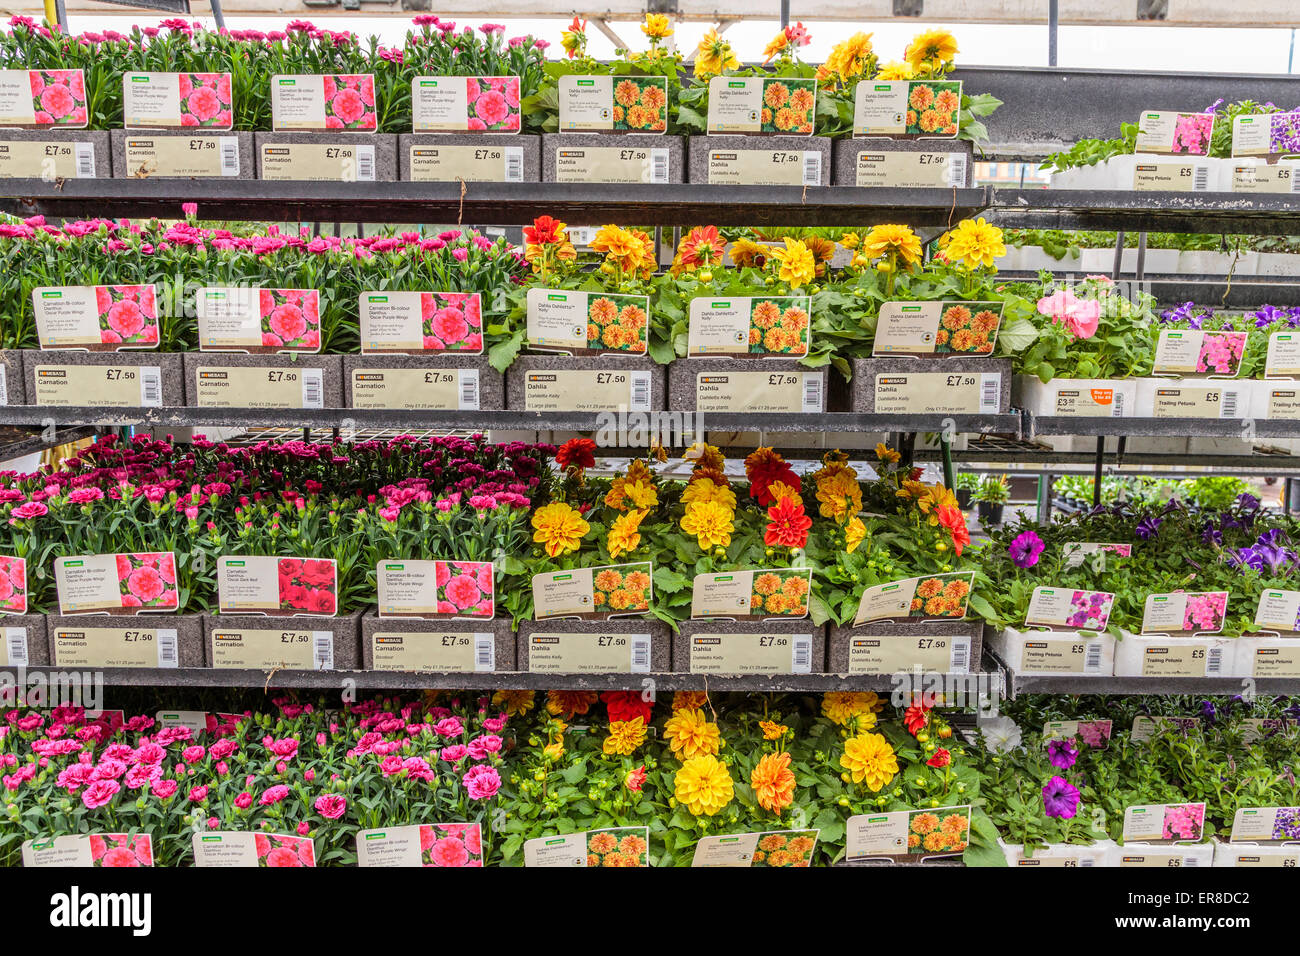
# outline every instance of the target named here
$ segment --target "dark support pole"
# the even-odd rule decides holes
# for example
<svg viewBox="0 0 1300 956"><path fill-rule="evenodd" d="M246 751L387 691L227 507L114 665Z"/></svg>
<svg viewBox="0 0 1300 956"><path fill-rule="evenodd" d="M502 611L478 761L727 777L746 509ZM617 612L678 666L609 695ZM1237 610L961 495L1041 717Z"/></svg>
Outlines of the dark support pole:
<svg viewBox="0 0 1300 956"><path fill-rule="evenodd" d="M1053 502L1053 487L1054 475L1050 472L1040 473L1038 492L1038 524L1045 526L1050 525Z"/></svg>
<svg viewBox="0 0 1300 956"><path fill-rule="evenodd" d="M218 31L224 30L226 26L221 0L210 0L210 4L216 27Z"/></svg>
<svg viewBox="0 0 1300 956"><path fill-rule="evenodd" d="M1057 66L1058 54L1059 0L1049 0L1048 66L1053 67Z"/></svg>
<svg viewBox="0 0 1300 956"><path fill-rule="evenodd" d="M56 21L62 33L67 36L70 32L65 0L55 0Z"/></svg>
<svg viewBox="0 0 1300 956"><path fill-rule="evenodd" d="M1122 267L1122 259L1126 237L1126 233L1121 229L1117 234L1112 273L1111 277L1113 281L1117 281L1121 275Z"/></svg>
<svg viewBox="0 0 1300 956"><path fill-rule="evenodd" d="M951 491L955 486L953 461L952 456L952 440L945 431L941 436L941 449L944 484Z"/></svg>
<svg viewBox="0 0 1300 956"><path fill-rule="evenodd" d="M781 25L783 29L790 24L790 0L781 0L780 9L781 21Z"/></svg>
<svg viewBox="0 0 1300 956"><path fill-rule="evenodd" d="M1093 508L1099 507L1101 503L1102 476L1105 442L1105 436L1098 436L1097 441L1094 474Z"/></svg>

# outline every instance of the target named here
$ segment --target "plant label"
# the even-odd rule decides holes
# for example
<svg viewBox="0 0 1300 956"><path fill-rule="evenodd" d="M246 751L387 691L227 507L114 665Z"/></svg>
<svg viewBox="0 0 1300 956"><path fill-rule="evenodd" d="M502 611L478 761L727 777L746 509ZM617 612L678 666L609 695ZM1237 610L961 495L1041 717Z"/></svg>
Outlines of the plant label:
<svg viewBox="0 0 1300 956"><path fill-rule="evenodd" d="M420 182L524 182L524 151L523 147L489 145L479 146L440 144L436 146L411 145L408 150L409 180Z"/></svg>
<svg viewBox="0 0 1300 956"><path fill-rule="evenodd" d="M0 143L0 179L15 178L37 178L46 180L96 178L97 169L95 147L93 141L35 140L7 140Z"/></svg>
<svg viewBox="0 0 1300 956"><path fill-rule="evenodd" d="M867 636L852 635L849 639L849 674L890 675L902 671L912 671L917 668L926 673L964 674L970 672L971 662L972 640L969 635L951 635L917 636L900 634L894 635L875 635Z"/></svg>
<svg viewBox="0 0 1300 956"><path fill-rule="evenodd" d="M1140 191L1204 192L1209 190L1209 165L1204 159L1190 161L1154 161L1137 163L1134 168L1133 190Z"/></svg>
<svg viewBox="0 0 1300 956"><path fill-rule="evenodd" d="M704 836L697 842L691 867L809 867L820 831L813 829L800 831L770 831L725 835Z"/></svg>
<svg viewBox="0 0 1300 956"><path fill-rule="evenodd" d="M695 575L693 584L691 610L691 618L802 618L807 616L812 574L811 569L788 569L733 571Z"/></svg>
<svg viewBox="0 0 1300 956"><path fill-rule="evenodd" d="M1002 374L998 372L964 372L938 372L879 373L875 378L874 413L879 414L997 414L1002 409Z"/></svg>
<svg viewBox="0 0 1300 956"><path fill-rule="evenodd" d="M316 867L314 844L312 838L280 833L249 833L229 831L201 831L194 834L192 841L195 867L241 868L248 867Z"/></svg>
<svg viewBox="0 0 1300 956"><path fill-rule="evenodd" d="M653 597L653 568L648 562L549 572L536 575L531 579L536 620L560 617L600 620L617 616L648 613Z"/></svg>
<svg viewBox="0 0 1300 956"><path fill-rule="evenodd" d="M60 667L108 667L177 668L179 663L178 631L174 628L100 627L66 627L53 629L51 635L51 654Z"/></svg>
<svg viewBox="0 0 1300 956"><path fill-rule="evenodd" d="M1260 628L1285 634L1290 634L1300 631L1300 591L1269 589L1265 589L1260 596L1253 624Z"/></svg>
<svg viewBox="0 0 1300 956"><path fill-rule="evenodd" d="M1251 808L1241 807L1236 810L1231 831L1230 842L1235 843L1247 842L1268 845L1279 845L1289 843L1300 843L1300 807L1259 807Z"/></svg>
<svg viewBox="0 0 1300 956"><path fill-rule="evenodd" d="M1243 743L1252 743L1264 737L1277 733L1285 733L1291 730L1293 726L1292 721L1286 718L1249 718L1243 721ZM1299 667L1296 673L1300 673Z"/></svg>
<svg viewBox="0 0 1300 956"><path fill-rule="evenodd" d="M1153 367L1153 375L1200 375L1234 377L1238 374L1244 357L1249 333L1188 330L1163 330L1159 333Z"/></svg>
<svg viewBox="0 0 1300 956"><path fill-rule="evenodd" d="M708 157L708 180L709 184L769 186L822 186L823 155L819 150L723 149L709 150Z"/></svg>
<svg viewBox="0 0 1300 956"><path fill-rule="evenodd" d="M217 563L219 614L249 614L334 616L337 612L337 563L332 559L310 559L240 555L219 557Z"/></svg>
<svg viewBox="0 0 1300 956"><path fill-rule="evenodd" d="M1265 368L1265 378L1300 378L1300 334L1288 332L1271 333L1269 337Z"/></svg>
<svg viewBox="0 0 1300 956"><path fill-rule="evenodd" d="M289 409L323 408L324 369L289 364L282 367L252 366L202 366L196 369L195 380L198 407L247 407Z"/></svg>
<svg viewBox="0 0 1300 956"><path fill-rule="evenodd" d="M124 152L128 178L164 177L169 178L203 178L238 177L241 173L239 139L234 136L155 136L135 134L125 137Z"/></svg>
<svg viewBox="0 0 1300 956"><path fill-rule="evenodd" d="M372 182L376 179L376 157L374 144L351 144L278 143L261 145L258 177L265 180L288 181Z"/></svg>
<svg viewBox="0 0 1300 956"><path fill-rule="evenodd" d="M710 79L707 118L707 134L727 133L799 135L812 135L816 96L816 81L812 79L757 77L714 76Z"/></svg>
<svg viewBox="0 0 1300 956"><path fill-rule="evenodd" d="M1191 113L1172 111L1148 110L1140 114L1135 153L1144 154L1167 155L1185 154L1205 156L1208 152L1215 118L1213 113Z"/></svg>
<svg viewBox="0 0 1300 956"><path fill-rule="evenodd" d="M295 670L334 670L334 632L329 630L265 629L240 629L217 626L213 629L210 646L212 655L211 666L216 669Z"/></svg>
<svg viewBox="0 0 1300 956"><path fill-rule="evenodd" d="M971 357L992 355L1002 317L1002 303L945 301L941 302L886 302L881 304L873 346L873 355L901 355L922 357L951 356Z"/></svg>
<svg viewBox="0 0 1300 956"><path fill-rule="evenodd" d="M19 557L0 555L0 615L22 615L27 613L28 605L26 571L26 560Z"/></svg>
<svg viewBox="0 0 1300 956"><path fill-rule="evenodd" d="M1232 128L1232 157L1263 157L1275 159L1284 155L1300 152L1300 110L1259 115L1242 115L1234 118Z"/></svg>
<svg viewBox="0 0 1300 956"><path fill-rule="evenodd" d="M628 633L534 632L528 638L528 672L533 673L568 674L593 673L650 673L652 639L650 633Z"/></svg>
<svg viewBox="0 0 1300 956"><path fill-rule="evenodd" d="M855 163L855 185L859 187L914 188L963 188L967 186L970 166L967 154L961 153L895 151L877 152L862 150L857 153Z"/></svg>
<svg viewBox="0 0 1300 956"><path fill-rule="evenodd" d="M177 612L179 603L175 555L170 552L155 553L127 553L54 558L54 571L61 615L96 614L132 615L145 612Z"/></svg>
<svg viewBox="0 0 1300 956"><path fill-rule="evenodd" d="M184 727L196 735L209 729L209 714L205 711L157 711L155 717L156 724L161 728Z"/></svg>
<svg viewBox="0 0 1300 956"><path fill-rule="evenodd" d="M957 137L962 95L961 81L929 80L862 80L855 86L853 136L881 136L898 139L953 138Z"/></svg>
<svg viewBox="0 0 1300 956"><path fill-rule="evenodd" d="M233 351L258 354L298 352L317 353L321 348L321 328L319 291L303 289L260 289L248 287L201 287L196 292L196 308L200 350L205 351Z"/></svg>
<svg viewBox="0 0 1300 956"><path fill-rule="evenodd" d="M722 372L701 372L696 375L696 412L732 412L804 414L824 412L825 408L825 374L820 371L798 372L730 371Z"/></svg>
<svg viewBox="0 0 1300 956"><path fill-rule="evenodd" d="M158 407L162 405L162 379L160 366L142 366L38 365L34 367L35 404L51 406L124 407Z"/></svg>
<svg viewBox="0 0 1300 956"><path fill-rule="evenodd" d="M381 629L372 634L370 639L374 670L398 672L452 672L457 673L492 672L496 671L495 636L492 632L413 631L409 630L386 632Z"/></svg>
<svg viewBox="0 0 1300 956"><path fill-rule="evenodd" d="M415 76L411 82L413 132L498 133L519 133L521 129L520 77L513 76Z"/></svg>
<svg viewBox="0 0 1300 956"><path fill-rule="evenodd" d="M584 356L603 354L628 355L643 355L647 352L649 304L649 296L611 293L593 293L571 290L530 288L526 295L528 345L534 350Z"/></svg>
<svg viewBox="0 0 1300 956"><path fill-rule="evenodd" d="M272 129L278 132L303 131L326 131L375 132L377 128L374 76L370 74L358 75L276 75L271 78Z"/></svg>
<svg viewBox="0 0 1300 956"><path fill-rule="evenodd" d="M85 128L88 124L89 116L83 70L33 70L9 69L0 71L0 127L35 129L64 128Z"/></svg>
<svg viewBox="0 0 1300 956"><path fill-rule="evenodd" d="M665 133L667 128L668 94L668 79L662 76L655 77L623 75L564 75L559 78L559 132L594 132Z"/></svg>
<svg viewBox="0 0 1300 956"><path fill-rule="evenodd" d="M483 351L481 293L473 293L384 291L380 292L362 292L359 298L361 350L363 354L399 353L404 354L450 353L480 355Z"/></svg>
<svg viewBox="0 0 1300 956"><path fill-rule="evenodd" d="M1062 554L1065 568L1076 568L1087 562L1089 566L1099 570L1104 569L1110 555L1121 557L1131 557L1133 544L1123 543L1068 542L1063 545Z"/></svg>
<svg viewBox="0 0 1300 956"><path fill-rule="evenodd" d="M1022 644L1020 671L1024 673L1092 675L1102 674L1105 661L1105 644L1101 638L1092 639L1080 638L1068 639L1027 637Z"/></svg>
<svg viewBox="0 0 1300 956"><path fill-rule="evenodd" d="M1085 746L1094 749L1106 749L1112 736L1113 721L1109 720L1082 721L1076 720L1048 721L1043 728L1042 735L1045 741L1055 739L1082 740Z"/></svg>
<svg viewBox="0 0 1300 956"><path fill-rule="evenodd" d="M1300 192L1300 162L1287 159L1275 163L1257 162L1232 166L1232 177L1231 192L1286 194Z"/></svg>
<svg viewBox="0 0 1300 956"><path fill-rule="evenodd" d="M196 129L229 130L233 128L231 73L213 73L125 72L123 76L123 124L126 129Z"/></svg>
<svg viewBox="0 0 1300 956"><path fill-rule="evenodd" d="M767 633L747 631L742 633L712 632L697 632L690 636L690 672L698 674L742 675L747 674L807 674L812 672L813 633Z"/></svg>
<svg viewBox="0 0 1300 956"><path fill-rule="evenodd" d="M852 860L879 858L896 862L915 862L929 858L959 855L969 846L971 807L967 805L925 810L907 810L888 813L870 813L851 816L846 823L846 858Z"/></svg>
<svg viewBox="0 0 1300 956"><path fill-rule="evenodd" d="M779 358L798 359L805 357L809 351L811 298L807 296L736 297L718 298L698 295L690 301L687 355L691 357Z"/></svg>
<svg viewBox="0 0 1300 956"><path fill-rule="evenodd" d="M1213 592L1177 592L1149 595L1146 599L1141 634L1161 634L1218 633L1223 627L1229 591Z"/></svg>
<svg viewBox="0 0 1300 956"><path fill-rule="evenodd" d="M1183 842L1199 842L1203 832L1205 803L1185 803L1180 804L1146 805L1131 806L1125 809L1123 828L1123 840L1126 845L1131 842L1164 844Z"/></svg>
<svg viewBox="0 0 1300 956"><path fill-rule="evenodd" d="M152 839L148 833L99 833L61 836L42 840L26 840L21 847L24 868L107 867L154 867Z"/></svg>
<svg viewBox="0 0 1300 956"><path fill-rule="evenodd" d="M613 867L648 866L649 827L617 827L558 836L544 837L526 841L524 845L524 866L529 867Z"/></svg>
<svg viewBox="0 0 1300 956"><path fill-rule="evenodd" d="M1115 597L1113 593L1062 588L1036 587L1032 593L1025 621L1026 627L1043 627L1051 630L1105 632Z"/></svg>
<svg viewBox="0 0 1300 956"><path fill-rule="evenodd" d="M603 371L555 369L525 372L525 410L535 412L557 411L562 412L649 411L652 391L651 371Z"/></svg>
<svg viewBox="0 0 1300 956"><path fill-rule="evenodd" d="M669 184L671 175L671 154L668 148L624 147L576 147L562 146L555 151L555 181L560 183Z"/></svg>
<svg viewBox="0 0 1300 956"><path fill-rule="evenodd" d="M32 291L34 313L41 350L115 351L129 349L157 349L159 344L159 326L154 285L133 286L86 286L36 287Z"/></svg>
<svg viewBox="0 0 1300 956"><path fill-rule="evenodd" d="M853 627L876 622L939 620L958 620L965 617L970 594L973 586L974 572L959 572L909 578L867 588L863 591L855 617Z"/></svg>
<svg viewBox="0 0 1300 956"><path fill-rule="evenodd" d="M1185 734L1194 732L1199 728L1201 721L1198 717L1146 716L1139 716L1134 718L1130 731L1130 740L1135 743L1143 743L1162 733L1174 733Z"/></svg>
<svg viewBox="0 0 1300 956"><path fill-rule="evenodd" d="M480 867L484 864L480 823L457 823L453 824L426 824L357 831L356 839L357 865L361 867Z"/></svg>
<svg viewBox="0 0 1300 956"><path fill-rule="evenodd" d="M351 382L352 396L350 407L359 408L425 410L478 410L480 406L480 387L479 370L475 368L379 368L368 366L353 369Z"/></svg>
<svg viewBox="0 0 1300 956"><path fill-rule="evenodd" d="M494 614L494 593L493 566L490 562L414 560L382 560L377 565L378 611L380 617L460 617L491 618Z"/></svg>

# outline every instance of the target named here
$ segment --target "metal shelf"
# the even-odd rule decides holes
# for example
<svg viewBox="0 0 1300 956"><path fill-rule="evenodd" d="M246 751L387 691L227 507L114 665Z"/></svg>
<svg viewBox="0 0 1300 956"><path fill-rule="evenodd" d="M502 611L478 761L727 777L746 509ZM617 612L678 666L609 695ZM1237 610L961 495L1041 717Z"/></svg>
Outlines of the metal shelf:
<svg viewBox="0 0 1300 956"><path fill-rule="evenodd" d="M46 437L43 429L35 432L25 429L6 428L0 425L0 461L7 461L89 437L93 436L96 430L93 426L82 426L55 430L53 435Z"/></svg>
<svg viewBox="0 0 1300 956"><path fill-rule="evenodd" d="M1266 679L1224 678L1164 678L1101 676L1087 677L1083 676L1053 677L1017 674L1009 669L1005 672L1004 681L1008 697L1013 700L1021 694L1052 694L1116 696L1193 695L1228 696L1242 694L1247 687L1260 695L1300 695L1300 679L1270 678Z"/></svg>
<svg viewBox="0 0 1300 956"><path fill-rule="evenodd" d="M1241 439L1243 431L1243 419L1167 418L1124 418L1037 416L1025 413L1025 434L1029 436L1104 436L1155 437L1175 434L1196 437ZM1262 438L1289 438L1300 437L1300 421L1249 419L1254 436Z"/></svg>
<svg viewBox="0 0 1300 956"><path fill-rule="evenodd" d="M1018 190L994 189L986 217L1003 228L1154 231L1196 233L1291 234L1300 226L1300 200L1286 194L1199 193L1162 191L1140 192L1129 190Z"/></svg>

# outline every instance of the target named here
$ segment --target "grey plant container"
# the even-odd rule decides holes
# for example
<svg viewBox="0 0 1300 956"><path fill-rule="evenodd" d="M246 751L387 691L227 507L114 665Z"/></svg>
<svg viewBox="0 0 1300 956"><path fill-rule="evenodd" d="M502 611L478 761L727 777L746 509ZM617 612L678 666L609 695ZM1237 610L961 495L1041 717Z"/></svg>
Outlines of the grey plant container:
<svg viewBox="0 0 1300 956"><path fill-rule="evenodd" d="M960 153L965 163L965 174L961 182L952 188L966 188L971 184L973 173L973 145L970 141L954 139L925 139L847 138L834 141L834 185L858 186L858 164L860 154L909 153L923 153L951 155ZM901 188L919 188L920 182L889 183ZM944 187L951 187L950 183L944 182ZM862 183L863 187L875 184Z"/></svg>
<svg viewBox="0 0 1300 956"><path fill-rule="evenodd" d="M807 618L793 620L697 619L683 621L673 639L673 672L678 673L692 673L692 642L697 637L710 634L749 635L756 641L763 635L797 635L812 634L810 672L816 674L825 672L826 654L826 626L813 623ZM770 674L788 674L793 671L788 667Z"/></svg>
<svg viewBox="0 0 1300 956"><path fill-rule="evenodd" d="M361 630L363 668L368 671L375 670L375 636L382 634L401 634L403 642L427 641L435 642L445 635L467 633L471 634L488 633L494 637L494 672L510 672L515 668L516 648L515 634L509 618L499 617L488 620L442 620L400 617L380 617L372 610L362 617ZM445 670L414 667L407 672L445 672Z"/></svg>
<svg viewBox="0 0 1300 956"><path fill-rule="evenodd" d="M517 649L517 670L523 672L530 671L530 646L533 635L544 634L575 635L593 635L648 634L650 638L650 662L649 673L666 673L670 671L671 657L670 629L667 624L657 619L645 617L625 617L604 621L562 619L521 622L518 632ZM631 673L629 649L629 666L614 673Z"/></svg>
<svg viewBox="0 0 1300 956"><path fill-rule="evenodd" d="M827 660L828 671L837 674L849 674L852 642L856 640L880 640L911 642L922 639L966 636L970 638L967 671L973 673L979 671L983 644L983 622L978 620L961 620L963 621L890 624L865 624L859 627L840 625L829 625ZM951 667L945 665L939 672L948 673Z"/></svg>
<svg viewBox="0 0 1300 956"><path fill-rule="evenodd" d="M555 372L640 372L648 374L650 386L649 411L661 411L666 407L666 369L647 357L611 356L520 355L506 372L507 409L521 411L529 410L528 397L529 374L545 374ZM618 404L576 401L568 403L584 407L546 409L563 412L592 411L618 412ZM628 387L630 397L632 385L630 381Z"/></svg>
<svg viewBox="0 0 1300 956"><path fill-rule="evenodd" d="M50 662L50 648L47 629L47 619L44 614L31 613L22 615L0 615L0 664L10 668L18 666L11 656L11 636L8 632L12 629L22 631L21 638L25 645L26 659L25 666L47 666Z"/></svg>
<svg viewBox="0 0 1300 956"><path fill-rule="evenodd" d="M187 614L89 615L62 616L50 613L47 617L46 626L51 665L56 666L81 666L70 660L68 652L60 655L61 635L89 629L146 630L174 629L176 633L177 666L181 668L203 668L207 659L205 654L202 617L197 614Z"/></svg>
<svg viewBox="0 0 1300 956"><path fill-rule="evenodd" d="M181 353L134 350L90 352L69 350L24 350L23 355L24 380L27 404L47 404L38 400L38 367L120 368L124 369L159 368L161 390L160 394L162 407L184 406L184 391L181 378L182 360ZM84 393L71 392L67 404L73 405L96 404L85 400ZM142 405L140 397L132 396L136 400L123 403L128 407Z"/></svg>
<svg viewBox="0 0 1300 956"><path fill-rule="evenodd" d="M445 354L415 355L395 354L343 355L343 373L346 405L350 408L378 407L379 398L365 398L365 388L357 389L356 373L383 375L385 371L396 370L400 373L428 371L477 369L478 375L478 410L500 410L505 408L505 377L491 366L486 355L467 355ZM427 407L414 401L392 405L386 400L382 407L411 409ZM376 389L384 387L382 380L371 379L371 395L379 394ZM400 378L406 380L408 376L401 373Z"/></svg>
<svg viewBox="0 0 1300 956"><path fill-rule="evenodd" d="M574 181L560 178L558 163L569 158L564 155L565 150L584 151L593 149L646 151L647 156L630 161L626 178L613 178L599 177L583 180L591 182L608 182L612 181L654 183L653 150L666 150L668 167L666 180L669 184L686 182L685 170L686 138L681 136L637 133L547 133L542 135L542 154L541 169L543 182ZM634 168L636 163L642 164L639 170Z"/></svg>
<svg viewBox="0 0 1300 956"><path fill-rule="evenodd" d="M360 635L362 610L334 617L294 616L271 616L244 614L205 614L201 616L209 666L217 667L225 655L217 653L214 647L214 634L223 631L253 631L330 633L333 652L333 671L354 671L359 669L362 663ZM252 669L274 670L284 662L273 659L273 655L254 661Z"/></svg>
<svg viewBox="0 0 1300 956"><path fill-rule="evenodd" d="M181 130L128 130L116 129L111 131L113 169L116 178L190 178L255 179L254 133L245 131ZM211 147L217 165L214 172L210 161L203 161L189 167L180 167L171 172L159 173L154 165L128 158L128 143L147 144L151 141L164 138L215 141ZM225 142L235 141L234 155L237 159L237 172L225 168ZM206 156L209 151L207 147L194 153L199 156Z"/></svg>
<svg viewBox="0 0 1300 956"><path fill-rule="evenodd" d="M451 147L454 154L466 149L483 150L520 150L519 179L506 179L510 153L503 156L500 169L484 166L476 168L477 172L465 181L502 182L510 181L541 182L541 136L533 134L503 135L497 134L446 133L401 133L398 138L398 158L401 181L452 182L462 177L446 173L437 174L430 151ZM419 159L422 155L426 157L424 164L432 170L421 171Z"/></svg>
<svg viewBox="0 0 1300 956"><path fill-rule="evenodd" d="M26 403L25 377L23 371L23 351L14 349L2 349L0 353L0 405L22 405Z"/></svg>
<svg viewBox="0 0 1300 956"><path fill-rule="evenodd" d="M932 414L976 414L1005 413L1009 411L1012 379L1010 360L1001 358L952 358L942 359L894 357L852 359L852 380L847 385L849 397L847 402L837 394L835 401L855 412L870 414L877 413L876 377L880 375L904 377L917 374L942 375L946 376L955 373L997 373L1001 375L997 396L997 409L981 408L978 403L966 408L944 403L945 390L941 389L936 392ZM926 413L927 409L918 407L913 410L917 413ZM835 382L843 384L838 377Z"/></svg>
<svg viewBox="0 0 1300 956"><path fill-rule="evenodd" d="M774 178L762 177L743 185L831 185L832 140L828 137L812 136L726 134L719 135L691 136L689 147L689 181L693 183L729 184L712 171L711 153L749 153L760 154L817 152L820 156L820 178L818 183L807 182L801 175L791 181L779 182ZM803 162L796 164L802 173Z"/></svg>
<svg viewBox="0 0 1300 956"><path fill-rule="evenodd" d="M0 129L0 155L6 156L6 161L0 162L0 179L13 177L14 164L19 156L24 156L22 173L30 172L30 163L47 161L44 156L32 157L33 148L23 144L54 144L71 147L72 152L57 159L49 177L53 179L91 178L106 179L113 176L112 155L109 130L63 129L38 130ZM92 176L82 176L77 173L88 171L81 168L75 144L90 144L93 152ZM33 177L25 175L18 178L46 178L42 172Z"/></svg>
<svg viewBox="0 0 1300 956"><path fill-rule="evenodd" d="M191 407L202 405L199 387L199 374L209 375L222 368L251 369L291 373L309 369L321 369L321 408L345 408L341 356L325 354L251 354L232 352L189 352L184 354L184 383L186 402ZM268 400L265 394L249 396L240 392L241 402L227 407L264 407L271 408L304 407L300 405L265 404ZM300 392L297 397L300 403L302 397Z"/></svg>
<svg viewBox="0 0 1300 956"><path fill-rule="evenodd" d="M374 160L373 177L364 181L396 181L398 177L398 134L362 133L338 133L331 131L314 132L256 132L254 136L258 179L283 179L343 182L360 180L359 169L344 164L350 159L354 161L361 160L361 154L353 152L358 147L372 147ZM327 166L319 166L312 174L304 175L302 166L291 175L283 174L284 165L278 159L291 153L282 149L279 153L267 151L295 144L306 144L335 148L343 151L338 157L339 165L335 171L331 160Z"/></svg>

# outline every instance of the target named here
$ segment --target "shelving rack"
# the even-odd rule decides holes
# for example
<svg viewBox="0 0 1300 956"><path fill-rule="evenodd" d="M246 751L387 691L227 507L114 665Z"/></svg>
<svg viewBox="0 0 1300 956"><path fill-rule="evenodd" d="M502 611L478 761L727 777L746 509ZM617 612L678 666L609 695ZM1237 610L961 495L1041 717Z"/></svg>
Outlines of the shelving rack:
<svg viewBox="0 0 1300 956"><path fill-rule="evenodd" d="M977 214L1005 227L1300 234L1300 197L1201 193L956 189L761 188L704 185L618 186L547 184L463 184L112 180L0 180L0 209L24 216L180 217L182 202L198 202L202 218L322 221L452 222L516 226L546 213L583 226L615 221L657 226L724 225L853 226L899 221L922 227L945 227ZM1237 420L1101 419L1041 417L1017 412L997 415L940 416L831 413L807 416L711 414L709 430L761 431L781 436L781 448L801 448L800 438L825 432L874 433L956 432L989 436L964 451L917 451L917 460L1004 462L1046 472L1091 466L1100 479L1108 453L1115 461L1238 470L1266 463L1270 474L1300 474L1300 458L1272 455L1197 457L1143 454L1141 438L1169 434L1240 438L1242 425ZM630 675L447 674L127 669L104 671L105 683L178 686L319 687L420 688L424 687L640 689L650 679L659 691L695 689L767 691L890 690L890 676L709 677L686 674ZM313 429L590 430L598 426L594 414L544 414L512 411L418 412L329 409L282 412L252 409L153 408L69 408L0 406L0 424L57 427L61 437L110 426L156 427L253 426ZM997 693L1133 694L1241 693L1240 679L1047 678L1016 675L1001 662L987 655L976 679ZM1037 436L1085 435L1098 438L1097 453L1059 452L1033 442ZM1300 438L1300 421L1257 421L1253 426L1259 438ZM1300 693L1300 680L1254 681L1257 693ZM1103 441L1112 435L1121 439L1119 452L1107 453Z"/></svg>

